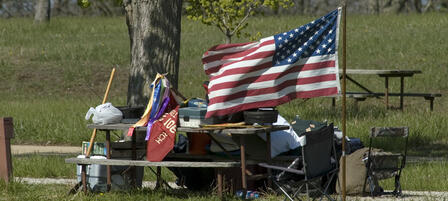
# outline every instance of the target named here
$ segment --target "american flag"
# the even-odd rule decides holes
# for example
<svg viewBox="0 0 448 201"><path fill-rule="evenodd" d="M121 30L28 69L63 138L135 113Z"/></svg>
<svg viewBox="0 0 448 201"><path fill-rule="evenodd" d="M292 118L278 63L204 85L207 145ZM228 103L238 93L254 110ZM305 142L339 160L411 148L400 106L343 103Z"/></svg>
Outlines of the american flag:
<svg viewBox="0 0 448 201"><path fill-rule="evenodd" d="M297 98L307 98L336 95L340 92L337 57L338 29L341 12L341 7L324 16L309 23L292 30L262 39L258 42L216 45L205 52L202 59L205 72L209 77L208 94L209 102L206 117L226 115L245 110L262 107L273 107Z"/></svg>

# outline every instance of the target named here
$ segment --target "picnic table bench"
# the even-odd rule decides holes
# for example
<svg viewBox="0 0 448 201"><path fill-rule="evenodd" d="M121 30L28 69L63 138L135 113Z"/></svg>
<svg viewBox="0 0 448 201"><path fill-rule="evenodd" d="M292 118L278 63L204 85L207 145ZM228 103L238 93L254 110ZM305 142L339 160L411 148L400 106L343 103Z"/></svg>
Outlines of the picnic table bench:
<svg viewBox="0 0 448 201"><path fill-rule="evenodd" d="M434 105L434 98L439 97L443 96L439 93L402 93L404 94L398 93L388 93L387 96L404 97L422 97L426 100L428 100L430 104L429 106L431 111L433 111ZM374 92L376 93L360 92L346 92L347 97L355 99L355 105L357 101L358 102L363 101L370 97L385 97L387 93L382 93ZM401 103L400 108L401 110L403 107Z"/></svg>
<svg viewBox="0 0 448 201"><path fill-rule="evenodd" d="M249 127L241 127L237 128L227 127L197 128L178 127L177 132L188 132L206 134L222 149L227 157L227 159L222 159L222 157L208 156L194 156L186 154L171 154L166 157L167 161L153 162L142 160L138 160L136 156L136 135L132 135L132 160L111 159L110 148L110 132L114 130L127 130L132 124L119 124L100 125L92 124L88 125L88 128L98 129L100 131L105 131L106 135L106 141L107 159L75 158L67 158L65 162L84 166L92 164L107 165L107 189L109 190L111 186L111 175L110 166L114 165L123 166L150 166L157 167L157 184L164 182L161 178L161 171L160 167L183 167L204 168L208 167L217 168L217 178L218 192L219 196L222 196L222 178L221 169L225 168L240 167L242 176L242 185L243 191L247 190L246 175L247 174L246 167L247 162L257 164L251 161L246 161L245 146L245 135L255 135L259 133L266 133L267 139L266 161L271 161L270 144L270 132L278 130L284 130L290 128L287 126L281 126L275 125L271 126ZM240 156L238 157L231 156L219 142L215 140L211 134L218 131L240 136ZM86 168L82 168L81 177L81 181L84 192L87 192L86 173ZM137 127L135 131L146 131L147 127ZM202 159L206 161L197 161ZM133 178L136 175L134 171Z"/></svg>
<svg viewBox="0 0 448 201"><path fill-rule="evenodd" d="M152 162L144 160L133 160L111 159L101 159L79 158L68 158L64 161L67 163L72 163L82 165L89 165L93 164L104 165L127 166L143 166L166 167L196 167L200 168L217 167L238 167L242 164L239 162L235 162L229 161L225 162L221 161L217 162L217 161L204 162L200 161L168 161Z"/></svg>
<svg viewBox="0 0 448 201"><path fill-rule="evenodd" d="M356 69L346 69L346 76L347 80L359 87L364 91L362 92L346 92L346 97L353 98L355 101L355 108L358 102L366 100L367 98L374 97L376 98L385 97L386 108L390 109L389 104L389 97L391 96L400 97L400 104L399 109L403 110L403 105L404 97L422 97L430 102L430 110L433 111L434 99L437 97L441 97L441 93L428 93L408 92L404 92L404 77L411 77L415 74L423 73L419 70L378 70ZM385 92L374 92L363 85L351 77L350 75L375 75L385 78ZM400 78L400 93L391 93L389 90L389 79L395 77ZM335 99L333 96L332 106L335 106ZM340 69L340 74L342 71Z"/></svg>

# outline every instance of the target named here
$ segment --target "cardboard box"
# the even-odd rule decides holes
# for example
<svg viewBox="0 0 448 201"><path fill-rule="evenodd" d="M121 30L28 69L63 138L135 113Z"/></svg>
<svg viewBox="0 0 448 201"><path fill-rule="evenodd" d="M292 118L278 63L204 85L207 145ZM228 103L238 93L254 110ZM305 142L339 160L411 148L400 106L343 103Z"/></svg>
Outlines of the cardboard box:
<svg viewBox="0 0 448 201"><path fill-rule="evenodd" d="M105 143L101 142L94 142L94 144L90 153L90 155L94 155L105 156L107 155L107 152ZM82 155L85 155L87 152L88 147L90 143L91 142L83 141L82 144Z"/></svg>

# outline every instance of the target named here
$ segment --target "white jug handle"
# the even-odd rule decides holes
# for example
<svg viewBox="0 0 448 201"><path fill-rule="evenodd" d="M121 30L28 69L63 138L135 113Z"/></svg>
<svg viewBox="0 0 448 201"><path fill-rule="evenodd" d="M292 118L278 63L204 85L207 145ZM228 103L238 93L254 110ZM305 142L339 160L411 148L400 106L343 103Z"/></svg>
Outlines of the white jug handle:
<svg viewBox="0 0 448 201"><path fill-rule="evenodd" d="M90 108L86 114L85 119L85 120L89 120L92 114L94 114L95 110L93 107L90 107Z"/></svg>

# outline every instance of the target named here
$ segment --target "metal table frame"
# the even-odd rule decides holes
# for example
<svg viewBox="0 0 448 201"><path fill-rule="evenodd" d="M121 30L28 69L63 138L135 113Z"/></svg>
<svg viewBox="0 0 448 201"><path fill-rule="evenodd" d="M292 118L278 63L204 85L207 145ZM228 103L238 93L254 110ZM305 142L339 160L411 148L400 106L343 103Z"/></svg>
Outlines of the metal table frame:
<svg viewBox="0 0 448 201"><path fill-rule="evenodd" d="M400 79L400 105L399 110L403 110L404 87L404 78L407 77L411 77L415 74L418 74L423 72L420 70L379 70L357 69L346 69L346 78L357 86L364 90L365 91L369 94L374 95L375 93L352 78L348 75L377 75L380 77L384 77L385 79L385 100L386 108L390 109L389 104L389 78L395 77L399 77ZM342 72L340 69L340 73Z"/></svg>
<svg viewBox="0 0 448 201"><path fill-rule="evenodd" d="M201 128L196 128L178 127L176 132L197 133L201 133L209 135L212 140L217 143L220 148L231 158L232 158L225 148L211 135L215 132L220 132L229 133L233 135L238 135L240 138L240 159L241 165L242 187L244 192L248 191L247 190L246 165L245 136L248 135L255 135L261 133L266 133L267 140L266 147L267 151L266 158L266 162L271 162L271 137L270 133L273 131L289 129L289 126L272 125L274 126L252 127L243 127L239 128L225 127ZM107 159L111 159L110 148L110 131L117 130L126 130L133 124L123 124L114 124L102 125L90 124L86 127L93 129L97 129L100 131L104 131L106 135L106 139ZM84 192L87 192L86 173L86 165L82 164L83 168L82 169L81 176L82 184ZM136 135L133 135L132 140L132 160L136 160ZM110 167L108 164L107 169L107 190L110 190L111 184L111 174ZM217 181L219 186L222 186L222 177L218 167L218 176ZM137 127L134 131L146 131L146 127ZM218 190L218 194L222 195L222 188L220 187ZM133 170L133 176L135 176L135 172ZM269 170L268 172L269 176L271 174Z"/></svg>

